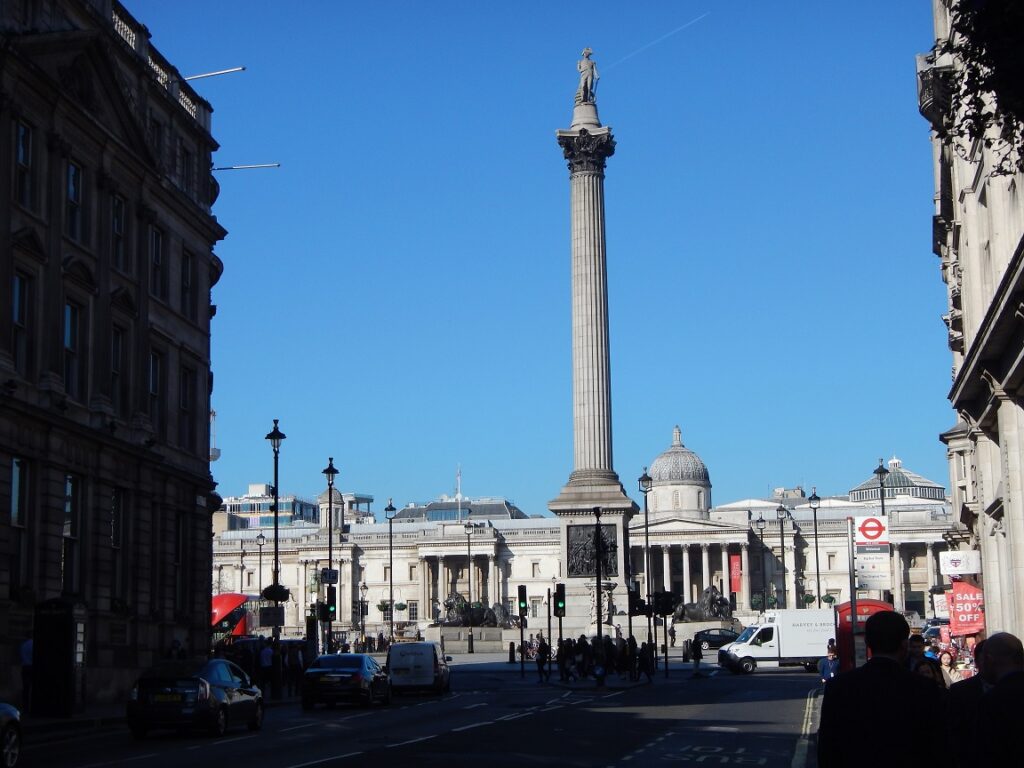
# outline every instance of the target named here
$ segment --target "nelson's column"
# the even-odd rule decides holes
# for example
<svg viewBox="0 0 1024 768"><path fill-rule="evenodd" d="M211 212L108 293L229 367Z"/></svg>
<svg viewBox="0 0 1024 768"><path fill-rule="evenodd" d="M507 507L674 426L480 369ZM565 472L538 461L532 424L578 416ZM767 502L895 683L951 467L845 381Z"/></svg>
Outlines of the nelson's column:
<svg viewBox="0 0 1024 768"><path fill-rule="evenodd" d="M588 47L577 64L580 76L570 129L556 132L570 172L571 206L572 333L574 469L558 497L549 503L549 508L561 521L563 572L567 585L567 620L571 625L588 624L593 630L596 619L596 570L598 548L601 555L602 597L602 624L612 623L610 613L627 610L628 521L638 508L626 494L612 463L611 399L604 198L604 171L607 158L613 154L616 145L610 129L599 122L595 98L598 73ZM595 507L600 509L601 536L595 536Z"/></svg>

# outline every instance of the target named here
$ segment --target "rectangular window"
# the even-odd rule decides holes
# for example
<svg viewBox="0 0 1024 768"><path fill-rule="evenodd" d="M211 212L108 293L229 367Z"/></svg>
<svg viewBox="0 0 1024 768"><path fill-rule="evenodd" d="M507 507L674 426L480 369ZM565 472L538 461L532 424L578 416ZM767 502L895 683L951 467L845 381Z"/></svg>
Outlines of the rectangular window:
<svg viewBox="0 0 1024 768"><path fill-rule="evenodd" d="M196 452L196 444L195 383L196 375L193 369L183 366L179 369L179 402L178 425L178 446L191 453Z"/></svg>
<svg viewBox="0 0 1024 768"><path fill-rule="evenodd" d="M183 192L192 197L195 192L195 177L194 166L195 166L193 153L186 148L183 141L179 140L178 147L178 157L179 167L178 171L180 186Z"/></svg>
<svg viewBox="0 0 1024 768"><path fill-rule="evenodd" d="M22 458L14 457L12 461L10 503L11 549L12 560L10 564L10 597L14 598L18 590L29 583L29 570L30 554L29 545L30 536L29 525L29 502L30 476L28 463Z"/></svg>
<svg viewBox="0 0 1024 768"><path fill-rule="evenodd" d="M540 578L540 564L534 561L531 565L532 578Z"/></svg>
<svg viewBox="0 0 1024 768"><path fill-rule="evenodd" d="M836 558L836 553L829 552L831 553L827 553L827 570L832 572L835 568Z"/></svg>
<svg viewBox="0 0 1024 768"><path fill-rule="evenodd" d="M111 199L111 263L114 268L126 272L130 272L126 251L126 211L124 198L114 194Z"/></svg>
<svg viewBox="0 0 1024 768"><path fill-rule="evenodd" d="M157 298L166 299L167 289L167 267L164 252L164 236L162 230L151 226L150 233L150 294Z"/></svg>
<svg viewBox="0 0 1024 768"><path fill-rule="evenodd" d="M125 329L113 325L111 336L111 371L110 392L114 414L121 417L127 416L128 408L127 344L127 335Z"/></svg>
<svg viewBox="0 0 1024 768"><path fill-rule="evenodd" d="M538 598L530 598L530 618L539 618L541 614L542 599Z"/></svg>
<svg viewBox="0 0 1024 768"><path fill-rule="evenodd" d="M34 209L34 193L35 189L33 132L31 127L19 121L16 127L16 201L25 208Z"/></svg>
<svg viewBox="0 0 1024 768"><path fill-rule="evenodd" d="M148 383L149 403L149 412L150 420L156 435L161 439L165 438L166 410L166 394L164 382L163 363L163 356L155 350L151 350L149 361Z"/></svg>
<svg viewBox="0 0 1024 768"><path fill-rule="evenodd" d="M194 322L197 318L197 308L195 278L195 256L187 251L182 254L181 265L181 312L188 319Z"/></svg>
<svg viewBox="0 0 1024 768"><path fill-rule="evenodd" d="M418 601L408 601L408 615L409 621L419 621L419 616Z"/></svg>
<svg viewBox="0 0 1024 768"><path fill-rule="evenodd" d="M80 242L83 238L83 212L82 208L83 200L83 173L81 167L74 162L68 161L66 172L65 219L65 232L72 239Z"/></svg>
<svg viewBox="0 0 1024 768"><path fill-rule="evenodd" d="M409 579L407 580L414 582L418 580L418 566L410 563L409 568Z"/></svg>
<svg viewBox="0 0 1024 768"><path fill-rule="evenodd" d="M64 383L65 393L70 397L76 400L83 400L84 390L81 374L83 362L82 346L81 342L83 336L81 310L79 306L71 301L66 301L64 311L63 336L64 358Z"/></svg>
<svg viewBox="0 0 1024 768"><path fill-rule="evenodd" d="M32 345L31 340L32 282L29 277L19 272L15 272L12 279L12 350L16 371L29 378L30 374Z"/></svg>
<svg viewBox="0 0 1024 768"><path fill-rule="evenodd" d="M390 582L391 572L390 566L384 566L384 573L383 580L386 582Z"/></svg>
<svg viewBox="0 0 1024 768"><path fill-rule="evenodd" d="M77 594L80 588L79 577L79 531L83 490L81 479L73 475L65 475L65 486L64 511L62 530L61 576L62 590L63 594Z"/></svg>

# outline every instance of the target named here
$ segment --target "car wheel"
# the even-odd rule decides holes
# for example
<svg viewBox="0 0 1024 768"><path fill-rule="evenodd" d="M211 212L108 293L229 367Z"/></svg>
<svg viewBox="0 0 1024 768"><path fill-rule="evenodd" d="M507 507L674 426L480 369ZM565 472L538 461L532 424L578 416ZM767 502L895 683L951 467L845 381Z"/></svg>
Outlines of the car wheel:
<svg viewBox="0 0 1024 768"><path fill-rule="evenodd" d="M17 764L20 753L21 734L17 726L12 724L4 728L2 735L2 750L4 766L11 768Z"/></svg>
<svg viewBox="0 0 1024 768"><path fill-rule="evenodd" d="M211 727L211 734L216 737L220 737L224 736L227 730L227 723L228 719L226 709L223 707L219 707L216 712Z"/></svg>
<svg viewBox="0 0 1024 768"><path fill-rule="evenodd" d="M145 739L148 733L148 729L144 726L140 725L131 725L130 730L134 738L140 740Z"/></svg>
<svg viewBox="0 0 1024 768"><path fill-rule="evenodd" d="M702 640L700 643L700 648L704 651L706 651L710 649L710 644L708 640Z"/></svg>
<svg viewBox="0 0 1024 768"><path fill-rule="evenodd" d="M259 731L262 727L264 715L264 710L262 702L256 702L254 715L247 724L248 729L252 731Z"/></svg>
<svg viewBox="0 0 1024 768"><path fill-rule="evenodd" d="M740 668L744 673L749 674L754 672L756 668L756 662L751 658L743 658L740 663Z"/></svg>

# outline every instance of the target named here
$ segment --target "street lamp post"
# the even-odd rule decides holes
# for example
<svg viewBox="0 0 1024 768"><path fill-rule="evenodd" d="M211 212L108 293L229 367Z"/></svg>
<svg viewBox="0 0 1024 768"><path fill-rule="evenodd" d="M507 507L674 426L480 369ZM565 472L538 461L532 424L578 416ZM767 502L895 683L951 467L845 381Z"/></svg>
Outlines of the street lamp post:
<svg viewBox="0 0 1024 768"><path fill-rule="evenodd" d="M873 472L878 478L881 507L881 516L885 518L885 480L889 473L889 470L884 467L882 458L879 458L879 465Z"/></svg>
<svg viewBox="0 0 1024 768"><path fill-rule="evenodd" d="M261 594L263 589L262 578L262 549L266 543L266 537L261 530L255 540L258 550L259 555L258 560L259 574L258 583L260 592Z"/></svg>
<svg viewBox="0 0 1024 768"><path fill-rule="evenodd" d="M333 457L329 457L328 466L321 472L327 477L328 491L328 571L333 573L333 500L334 482L338 471L333 464ZM333 648L332 624L329 617L326 623L326 652L330 653ZM333 609L337 610L337 586L335 586L335 605Z"/></svg>
<svg viewBox="0 0 1024 768"><path fill-rule="evenodd" d="M812 487L812 493L808 500L813 514L813 524L815 556L815 565L816 587L817 607L821 609L821 592L820 569L818 539L818 533L817 514L820 504L820 499L816 493L816 487Z"/></svg>
<svg viewBox="0 0 1024 768"><path fill-rule="evenodd" d="M279 456L281 444L286 437L278 427L279 419L273 419L273 430L264 437L271 443L273 454L273 500L274 544L273 581L275 609L280 608L281 592L279 578L280 565L279 550ZM276 699L281 698L281 672L280 639L281 629L279 616L275 616L275 620L272 634L274 642L272 674L272 696ZM280 613L276 609L274 614Z"/></svg>
<svg viewBox="0 0 1024 768"><path fill-rule="evenodd" d="M760 540L760 545L762 580L761 590L762 594L762 601L761 608L762 612L767 611L767 571L765 559L764 536L764 531L767 524L763 517L763 513L759 513L759 517L756 523Z"/></svg>
<svg viewBox="0 0 1024 768"><path fill-rule="evenodd" d="M652 642L652 620L650 559L649 540L648 494L652 487L653 482L645 466L643 473L638 480L639 489L643 496L644 518L644 576L646 591L648 633L647 640L649 646Z"/></svg>
<svg viewBox="0 0 1024 768"><path fill-rule="evenodd" d="M360 593L360 600L361 638L361 642L365 644L365 626L366 604L366 597L368 588L365 582L361 584L359 589Z"/></svg>
<svg viewBox="0 0 1024 768"><path fill-rule="evenodd" d="M776 509L779 524L780 534L782 573L783 607L788 608L789 606L788 601L786 575L786 563L784 530L785 520L788 514L788 510L785 506L780 504Z"/></svg>
<svg viewBox="0 0 1024 768"><path fill-rule="evenodd" d="M474 653L472 601L472 582L473 578L472 567L471 538L474 528L472 523L467 521L464 526L467 537L467 573L468 605L466 613L469 622L468 629L468 640L467 653Z"/></svg>
<svg viewBox="0 0 1024 768"><path fill-rule="evenodd" d="M394 643L394 593L393 584L394 580L393 561L393 521L397 510L393 505L391 497L384 511L389 524L389 583L390 631L389 644Z"/></svg>

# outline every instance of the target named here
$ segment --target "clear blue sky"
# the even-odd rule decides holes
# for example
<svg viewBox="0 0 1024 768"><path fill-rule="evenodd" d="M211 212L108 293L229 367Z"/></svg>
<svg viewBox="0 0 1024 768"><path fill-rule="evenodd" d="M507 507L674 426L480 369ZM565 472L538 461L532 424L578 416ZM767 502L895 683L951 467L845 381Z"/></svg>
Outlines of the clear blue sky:
<svg viewBox="0 0 1024 768"><path fill-rule="evenodd" d="M772 486L816 485L820 495L843 493L870 475L880 456L899 455L907 468L948 486L944 449L936 436L955 422L947 401L951 361L941 320L946 296L930 241L933 190L928 125L916 110L914 56L933 44L929 1L873 0L855 3L702 1L633 3L307 2L126 0L161 52L186 76L244 64L246 72L193 82L214 107L215 165L281 162L278 170L221 172L216 215L231 234L216 249L226 269L212 296L219 309L212 325L219 460L212 470L225 497L272 478L271 450L264 437L277 417L287 437L281 453L281 491L312 496L325 486L320 472L333 455L341 488L375 495L375 511L454 492L456 467L462 465L463 494L509 497L529 514L544 514L572 469L568 173L554 134L570 122L579 51L590 45L601 74L597 106L619 142L607 168L606 191L615 468L632 496L641 470L669 445L674 424L709 467L715 504L767 494Z"/></svg>

